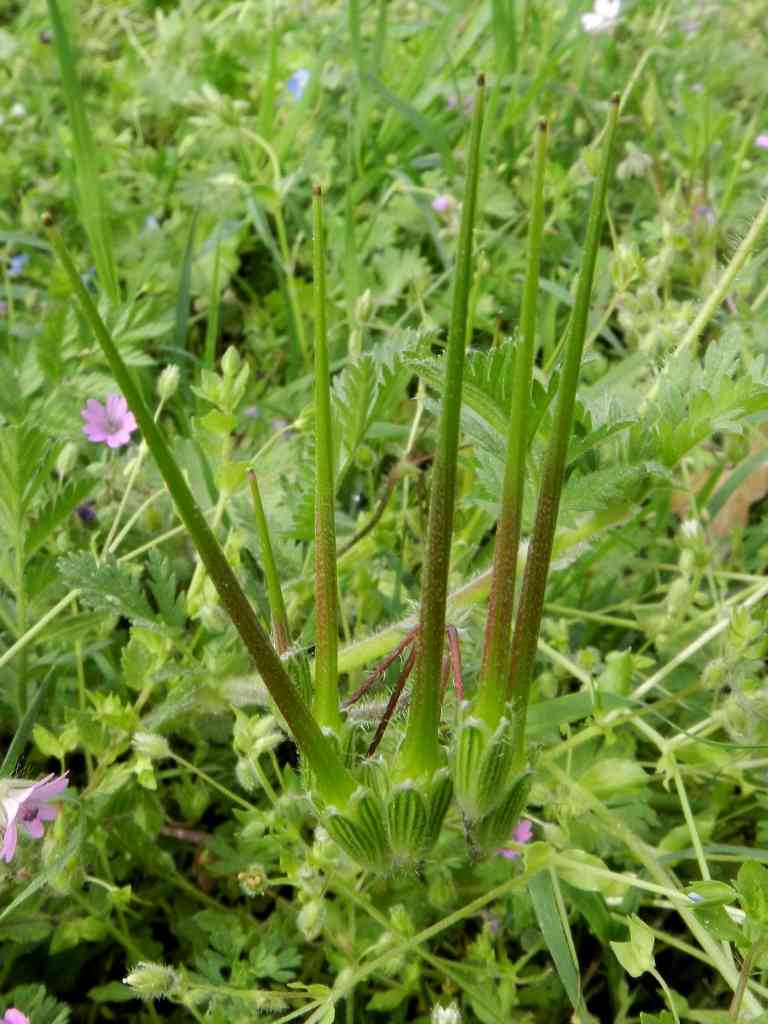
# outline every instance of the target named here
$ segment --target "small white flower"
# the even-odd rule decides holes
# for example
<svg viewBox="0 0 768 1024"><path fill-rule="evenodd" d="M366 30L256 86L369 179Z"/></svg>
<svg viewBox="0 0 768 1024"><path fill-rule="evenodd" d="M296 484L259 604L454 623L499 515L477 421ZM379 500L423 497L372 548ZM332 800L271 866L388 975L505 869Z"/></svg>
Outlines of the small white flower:
<svg viewBox="0 0 768 1024"><path fill-rule="evenodd" d="M18 119L24 118L27 114L27 109L24 104L17 102L10 109L9 113L11 117Z"/></svg>
<svg viewBox="0 0 768 1024"><path fill-rule="evenodd" d="M461 1013L456 1003L452 1003L447 1007L435 1006L431 1015L431 1024L461 1024Z"/></svg>
<svg viewBox="0 0 768 1024"><path fill-rule="evenodd" d="M621 0L594 0L593 10L581 16L582 29L591 34L606 31L614 27L617 21L621 5Z"/></svg>

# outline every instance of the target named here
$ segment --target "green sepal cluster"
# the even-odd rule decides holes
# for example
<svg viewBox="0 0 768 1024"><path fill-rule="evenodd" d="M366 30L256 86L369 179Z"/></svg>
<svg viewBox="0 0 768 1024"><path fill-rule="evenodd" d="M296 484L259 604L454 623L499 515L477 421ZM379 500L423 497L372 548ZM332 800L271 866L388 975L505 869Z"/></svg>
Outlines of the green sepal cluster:
<svg viewBox="0 0 768 1024"><path fill-rule="evenodd" d="M472 860L480 860L493 854L509 837L525 809L533 780L533 772L527 771L517 776L506 789L502 799L491 812L476 822L472 823L465 821L466 836Z"/></svg>
<svg viewBox="0 0 768 1024"><path fill-rule="evenodd" d="M338 845L354 860L367 869L380 874L404 870L416 870L427 857L438 839L445 815L451 802L453 787L449 772L444 768L437 771L430 780L410 780L391 786L384 764L371 764L365 769L371 784L357 788L344 811L331 806L320 812L322 824Z"/></svg>
<svg viewBox="0 0 768 1024"><path fill-rule="evenodd" d="M453 774L456 800L466 821L477 822L492 812L504 799L514 778L514 757L512 715L503 714L495 730L474 714L467 705L460 714L456 732L453 755Z"/></svg>

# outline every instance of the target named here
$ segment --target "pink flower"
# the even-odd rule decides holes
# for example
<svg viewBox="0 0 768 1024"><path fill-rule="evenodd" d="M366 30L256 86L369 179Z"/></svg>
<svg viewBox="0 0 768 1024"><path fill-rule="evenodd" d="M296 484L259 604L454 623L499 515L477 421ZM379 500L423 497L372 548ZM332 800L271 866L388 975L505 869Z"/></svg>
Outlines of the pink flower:
<svg viewBox="0 0 768 1024"><path fill-rule="evenodd" d="M0 822L4 831L3 843L0 858L9 864L16 851L19 823L29 835L37 840L44 836L43 822L56 820L58 809L46 805L68 786L68 779L65 775L58 778L51 774L33 784L26 784L19 780L11 780L4 783L4 791L0 801Z"/></svg>
<svg viewBox="0 0 768 1024"><path fill-rule="evenodd" d="M432 209L440 213L444 213L450 209L454 202L453 198L449 195L443 194L438 196L432 201L431 205Z"/></svg>
<svg viewBox="0 0 768 1024"><path fill-rule="evenodd" d="M768 149L768 133L764 133L758 135L755 140L755 145L759 148L764 149Z"/></svg>
<svg viewBox="0 0 768 1024"><path fill-rule="evenodd" d="M89 399L80 413L85 422L83 431L89 440L96 443L105 442L111 448L116 448L129 443L131 433L137 430L137 424L134 416L129 410L125 398L118 394L109 394L104 407L97 399Z"/></svg>
<svg viewBox="0 0 768 1024"><path fill-rule="evenodd" d="M3 1017L0 1021L0 1024L30 1024L29 1018L19 1010L15 1008L9 1008L5 1013Z"/></svg>
<svg viewBox="0 0 768 1024"><path fill-rule="evenodd" d="M532 839L533 833L533 829L532 822L527 819L521 819L515 827L510 838L513 841L520 844L526 844ZM499 855L511 860L520 857L519 851L509 848L503 848L497 851Z"/></svg>

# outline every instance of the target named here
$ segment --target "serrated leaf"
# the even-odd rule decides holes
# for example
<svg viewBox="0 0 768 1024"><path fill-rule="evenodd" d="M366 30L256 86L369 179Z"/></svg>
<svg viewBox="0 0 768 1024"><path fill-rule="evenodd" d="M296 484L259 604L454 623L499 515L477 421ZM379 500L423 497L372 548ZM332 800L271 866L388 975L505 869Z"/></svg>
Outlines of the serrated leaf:
<svg viewBox="0 0 768 1024"><path fill-rule="evenodd" d="M139 585L127 568L111 558L99 564L90 553L78 552L62 557L57 564L64 580L71 589L80 589L82 601L91 607L125 615L133 620L151 625L155 623L155 617Z"/></svg>
<svg viewBox="0 0 768 1024"><path fill-rule="evenodd" d="M747 368L743 364L738 337L725 337L717 343L709 346L702 362L687 353L666 366L660 381L652 413L653 422L641 424L632 436L636 448L647 451L651 445L655 448L654 454L665 466L673 466L690 450L716 433L741 432L745 421L768 416L768 376L762 359L752 359Z"/></svg>
<svg viewBox="0 0 768 1024"><path fill-rule="evenodd" d="M185 612L185 602L183 593L177 594L177 579L171 568L170 561L155 548L149 552L149 583L150 589L157 603L160 616L169 627L182 628L186 619Z"/></svg>
<svg viewBox="0 0 768 1024"><path fill-rule="evenodd" d="M95 486L95 478L84 477L78 480L71 480L62 491L46 504L26 532L24 558L28 559L47 541L58 527L74 512L75 508L85 500Z"/></svg>

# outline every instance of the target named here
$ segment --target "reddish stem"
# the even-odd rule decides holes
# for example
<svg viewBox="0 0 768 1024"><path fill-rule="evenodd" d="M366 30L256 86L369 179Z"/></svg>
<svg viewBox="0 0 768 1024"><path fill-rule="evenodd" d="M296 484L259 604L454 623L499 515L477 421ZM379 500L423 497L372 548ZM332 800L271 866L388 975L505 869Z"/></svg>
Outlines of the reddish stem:
<svg viewBox="0 0 768 1024"><path fill-rule="evenodd" d="M417 649L415 645L410 652L405 665L396 683L392 694L377 728L376 732L367 752L367 757L371 757L375 752L381 740L398 702L406 682L415 664Z"/></svg>

